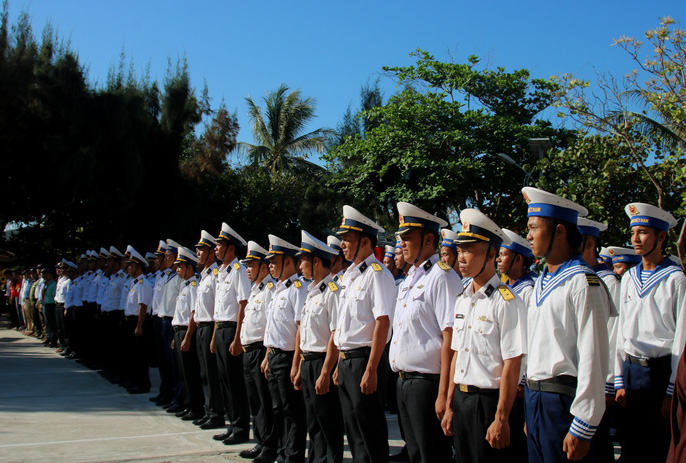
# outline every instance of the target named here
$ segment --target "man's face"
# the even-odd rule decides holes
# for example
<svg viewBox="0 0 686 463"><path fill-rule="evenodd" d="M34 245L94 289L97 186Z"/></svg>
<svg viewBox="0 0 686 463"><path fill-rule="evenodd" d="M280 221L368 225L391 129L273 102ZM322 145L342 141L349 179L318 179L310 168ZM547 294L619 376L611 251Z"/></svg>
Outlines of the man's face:
<svg viewBox="0 0 686 463"><path fill-rule="evenodd" d="M403 269L406 264L406 263L402 249L396 247L395 252L395 264L398 269Z"/></svg>
<svg viewBox="0 0 686 463"><path fill-rule="evenodd" d="M247 272L248 276L251 281L254 281L259 275L260 260L249 260L246 264Z"/></svg>
<svg viewBox="0 0 686 463"><path fill-rule="evenodd" d="M614 273L615 273L621 277L626 271L630 269L629 264L628 264L624 262L618 262L613 264Z"/></svg>
<svg viewBox="0 0 686 463"><path fill-rule="evenodd" d="M269 272L273 278L278 278L281 271L283 260L284 259L283 255L276 255L269 260Z"/></svg>
<svg viewBox="0 0 686 463"><path fill-rule="evenodd" d="M176 253L173 252L169 250L168 249L165 253L164 260L164 264L166 268L171 268L173 265L176 258Z"/></svg>
<svg viewBox="0 0 686 463"><path fill-rule="evenodd" d="M128 276L134 276L138 265L131 262L126 262L125 265L125 270Z"/></svg>
<svg viewBox="0 0 686 463"><path fill-rule="evenodd" d="M406 262L414 262L419 256L420 249L422 246L422 234L420 229L413 228L399 236L401 241L401 248L405 263Z"/></svg>
<svg viewBox="0 0 686 463"><path fill-rule="evenodd" d="M504 274L511 270L513 261L514 261L516 256L514 252L504 247L500 247L499 254L496 260L499 271Z"/></svg>
<svg viewBox="0 0 686 463"><path fill-rule="evenodd" d="M473 243L466 243L458 245L458 261L460 272L463 277L475 277L481 270L483 268L486 257L486 249L489 247L484 243L477 242Z"/></svg>
<svg viewBox="0 0 686 463"><path fill-rule="evenodd" d="M457 254L455 250L447 246L442 246L439 253L441 261L446 264L450 266L456 261Z"/></svg>
<svg viewBox="0 0 686 463"><path fill-rule="evenodd" d="M212 252L211 248L207 246L201 246L197 248L196 249L196 254L198 258L198 261L199 265L205 265L209 256L210 252Z"/></svg>
<svg viewBox="0 0 686 463"><path fill-rule="evenodd" d="M217 244L214 251L217 259L222 260L226 251L226 248L228 243L226 240L222 239L218 239Z"/></svg>
<svg viewBox="0 0 686 463"><path fill-rule="evenodd" d="M349 261L352 261L360 239L360 235L355 232L347 232L341 235L340 234L341 243L341 247L343 251L345 259Z"/></svg>
<svg viewBox="0 0 686 463"><path fill-rule="evenodd" d="M310 256L301 256L300 261L299 267L302 274L306 279L313 279L313 270L312 272L313 264L313 258Z"/></svg>
<svg viewBox="0 0 686 463"><path fill-rule="evenodd" d="M107 272L111 271L114 265L114 258L109 258L106 260L105 267L105 271Z"/></svg>
<svg viewBox="0 0 686 463"><path fill-rule="evenodd" d="M383 260L383 263L389 271L393 271L395 268L395 259L387 256L385 256Z"/></svg>
<svg viewBox="0 0 686 463"><path fill-rule="evenodd" d="M533 216L528 218L527 226L528 230L527 239L531 245L532 251L535 256L544 256L549 245L551 237L546 223L543 218Z"/></svg>
<svg viewBox="0 0 686 463"><path fill-rule="evenodd" d="M190 266L187 264L183 263L179 263L176 267L176 273L180 278L184 280L187 279L188 270Z"/></svg>
<svg viewBox="0 0 686 463"><path fill-rule="evenodd" d="M655 228L643 226L635 226L631 228L631 242L637 255L638 254L642 256L649 253L652 249L656 249L660 246L655 246L658 238L658 234Z"/></svg>

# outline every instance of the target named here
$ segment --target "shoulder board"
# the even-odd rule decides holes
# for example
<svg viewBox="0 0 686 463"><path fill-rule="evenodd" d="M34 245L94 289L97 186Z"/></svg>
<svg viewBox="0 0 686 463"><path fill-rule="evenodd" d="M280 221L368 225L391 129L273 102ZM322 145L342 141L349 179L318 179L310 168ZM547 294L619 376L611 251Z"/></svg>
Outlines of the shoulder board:
<svg viewBox="0 0 686 463"><path fill-rule="evenodd" d="M197 281L193 280L191 283L191 286L195 286L193 287L197 286Z"/></svg>
<svg viewBox="0 0 686 463"><path fill-rule="evenodd" d="M233 267L235 270L239 270L241 266L240 265L239 263L235 263L234 262Z"/></svg>
<svg viewBox="0 0 686 463"><path fill-rule="evenodd" d="M451 267L447 265L447 264L442 261L438 261L437 263L438 267L445 271L447 271L451 269Z"/></svg>
<svg viewBox="0 0 686 463"><path fill-rule="evenodd" d="M272 282L267 282L267 288L271 290L272 289L274 288L274 283Z"/></svg>
<svg viewBox="0 0 686 463"><path fill-rule="evenodd" d="M599 279L597 275L595 275L585 274L586 278L589 285L590 286L599 286L600 284Z"/></svg>
<svg viewBox="0 0 686 463"><path fill-rule="evenodd" d="M374 271L377 272L381 271L382 269L381 265L378 263L374 262L370 264L372 265L371 266Z"/></svg>
<svg viewBox="0 0 686 463"><path fill-rule="evenodd" d="M336 292L339 289L335 282L332 281L328 283L329 288L332 292Z"/></svg>
<svg viewBox="0 0 686 463"><path fill-rule="evenodd" d="M140 278L138 281L139 284L142 284L143 282L143 278Z"/></svg>
<svg viewBox="0 0 686 463"><path fill-rule="evenodd" d="M299 289L302 287L302 282L301 284L300 280L295 280L294 282L294 286Z"/></svg>
<svg viewBox="0 0 686 463"><path fill-rule="evenodd" d="M508 287L504 285L502 285L498 287L499 291L504 300L507 301L513 300L515 297Z"/></svg>
<svg viewBox="0 0 686 463"><path fill-rule="evenodd" d="M216 276L217 276L219 272L218 268L214 268L213 271L213 275Z"/></svg>

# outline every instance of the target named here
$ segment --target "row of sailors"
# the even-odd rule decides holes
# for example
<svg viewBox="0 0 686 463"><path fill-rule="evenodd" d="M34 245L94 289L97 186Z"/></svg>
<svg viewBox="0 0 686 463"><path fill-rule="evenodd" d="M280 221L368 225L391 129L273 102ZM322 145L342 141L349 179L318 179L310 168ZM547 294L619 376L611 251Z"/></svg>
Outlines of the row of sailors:
<svg viewBox="0 0 686 463"><path fill-rule="evenodd" d="M147 260L131 247L127 252L129 279L111 271L99 303L105 313L117 297L135 337L144 334L146 315L151 308L161 349L173 349L176 355L161 354L162 383L158 403L171 400L202 427L214 427L229 417L227 431L214 437L230 444L247 441L251 412L257 446L241 455L259 461L305 461L305 433L310 435L309 461L342 461L344 432L355 461L389 461L388 434L384 410L388 368L399 374L397 397L400 421L411 462L456 461L559 461L589 459L614 460L607 424L612 410L622 414L622 461L664 461L669 447L669 423L663 416L669 412L677 362L684 348L683 307L686 279L680 266L663 256L668 230L677 224L671 214L641 202L628 205L632 244L641 261L621 278L599 260L599 236L605 225L580 217L588 214L584 207L544 191L529 187L522 189L528 205L528 239L501 228L478 210L468 209L459 214L463 229L452 238L440 230L447 222L408 203L398 203L400 251L409 268L397 288L392 274L374 255L377 235L383 228L348 205L338 235L323 242L303 230L300 247L269 234L269 251L246 241L225 223L217 239L203 231L195 253L169 240L156 251L160 266L153 276L142 276ZM96 274L89 286L85 277L68 282L64 305L97 302L102 285ZM547 266L536 281L527 271L532 255L546 259ZM162 370L176 367L182 378L184 398ZM199 364L201 382L191 380L193 357ZM132 387L136 393L150 388L144 378ZM107 261L124 258L114 247L109 249ZM632 252L613 249L618 264ZM496 272L496 259L509 285L503 285ZM239 263L237 251L247 245L247 257ZM622 408L605 409L614 396ZM308 286L298 276L298 270L311 282Z"/></svg>

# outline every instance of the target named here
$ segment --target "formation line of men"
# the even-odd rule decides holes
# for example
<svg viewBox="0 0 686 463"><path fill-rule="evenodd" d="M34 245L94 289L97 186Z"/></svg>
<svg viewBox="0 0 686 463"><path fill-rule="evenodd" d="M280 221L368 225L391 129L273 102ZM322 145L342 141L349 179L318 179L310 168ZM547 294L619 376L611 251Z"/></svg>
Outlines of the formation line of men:
<svg viewBox="0 0 686 463"><path fill-rule="evenodd" d="M676 369L686 341L685 317L686 277L680 264L666 254L668 230L677 224L672 214L645 203L626 205L632 248L602 247L600 236L607 225L588 219L585 207L542 190L527 187L522 190L528 206L527 238L502 228L477 209L460 212L461 232L448 230L446 221L409 203L398 202L399 224L396 247L387 247L383 263L376 259L377 235L385 229L350 206L343 206L343 219L336 235L321 240L304 230L297 246L271 234L268 249L245 239L224 222L216 238L203 230L194 251L168 239L145 257L129 245L124 254L114 247L84 254L77 264L64 259L59 266L55 297L57 317L52 332L62 354L102 368L103 376L135 393L150 392L147 351L154 348L161 377L160 392L149 400L204 429L224 429L213 438L232 446L249 440L251 427L256 446L239 454L255 462L342 462L345 436L355 462L385 462L403 457L389 455L386 394L394 391L407 459L412 462L513 462L614 461L613 441L620 441L622 462L686 461L681 435L684 418L686 364ZM540 277L530 271L535 256L546 260Z"/></svg>

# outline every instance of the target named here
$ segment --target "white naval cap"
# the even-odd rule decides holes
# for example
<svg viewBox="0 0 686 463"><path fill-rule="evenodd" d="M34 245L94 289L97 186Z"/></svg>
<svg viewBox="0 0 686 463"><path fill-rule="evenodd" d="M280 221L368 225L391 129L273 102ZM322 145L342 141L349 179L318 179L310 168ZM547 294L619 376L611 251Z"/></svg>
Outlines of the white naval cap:
<svg viewBox="0 0 686 463"><path fill-rule="evenodd" d="M530 243L525 238L514 232L508 229L503 228L502 230L506 237L510 239L510 243L508 244L503 243L502 246L525 257L533 257L533 254L531 250Z"/></svg>
<svg viewBox="0 0 686 463"><path fill-rule="evenodd" d="M277 255L285 255L296 256L300 249L288 242L274 235L270 234L268 236L270 244L267 259L273 258Z"/></svg>
<svg viewBox="0 0 686 463"><path fill-rule="evenodd" d="M149 261L154 261L156 257L155 254L154 254L150 252L146 252L145 257L146 261L151 262Z"/></svg>
<svg viewBox="0 0 686 463"><path fill-rule="evenodd" d="M406 233L413 228L425 229L438 233L440 228L448 226L448 222L433 215L412 204L405 202L398 202L397 207L399 215L399 228L396 234L399 235Z"/></svg>
<svg viewBox="0 0 686 463"><path fill-rule="evenodd" d="M66 260L64 261L64 265L71 268L72 269L77 269L77 265L74 262Z"/></svg>
<svg viewBox="0 0 686 463"><path fill-rule="evenodd" d="M122 258L124 257L122 253L114 246L110 246L109 252L109 256L113 258Z"/></svg>
<svg viewBox="0 0 686 463"><path fill-rule="evenodd" d="M395 257L395 248L394 246L386 245L385 248L385 252L384 256L386 257L393 258Z"/></svg>
<svg viewBox="0 0 686 463"><path fill-rule="evenodd" d="M304 230L301 230L301 247L297 254L298 255L303 255L305 254L330 260L333 257L338 256L338 252L330 247L325 243Z"/></svg>
<svg viewBox="0 0 686 463"><path fill-rule="evenodd" d="M268 256L268 251L254 241L248 241L247 246L247 251L246 258L241 263L246 263L247 261L254 260L263 260Z"/></svg>
<svg viewBox="0 0 686 463"><path fill-rule="evenodd" d="M169 248L166 242L167 241L161 240L160 239L157 250L156 249L155 254L160 255L164 255L165 253L168 249Z"/></svg>
<svg viewBox="0 0 686 463"><path fill-rule="evenodd" d="M462 224L462 229L458 234L457 245L479 241L489 243L497 250L504 244L509 244L510 240L498 225L484 214L476 209L463 209L460 214L460 220Z"/></svg>
<svg viewBox="0 0 686 463"><path fill-rule="evenodd" d="M456 250L457 244L458 234L454 231L445 227L441 232L442 241L440 245L442 247L449 247Z"/></svg>
<svg viewBox="0 0 686 463"><path fill-rule="evenodd" d="M106 259L108 256L109 258L109 252L106 248L102 247L101 246L100 251L97 257L101 259Z"/></svg>
<svg viewBox="0 0 686 463"><path fill-rule="evenodd" d="M180 247L182 247L180 244L171 239L167 239L166 243L167 245L167 251L169 251L175 254L177 254Z"/></svg>
<svg viewBox="0 0 686 463"><path fill-rule="evenodd" d="M373 221L362 214L354 208L345 204L343 207L343 219L339 229L335 232L340 235L352 231L356 231L375 236L379 233L383 233L385 231L383 227L380 226Z"/></svg>
<svg viewBox="0 0 686 463"><path fill-rule="evenodd" d="M206 246L212 248L216 246L216 238L215 238L205 230L201 230L201 236L199 241L195 246L196 248Z"/></svg>
<svg viewBox="0 0 686 463"><path fill-rule="evenodd" d="M195 252L185 247L179 247L176 259L174 263L178 264L179 263L184 263L189 264L193 266L196 266L198 262L198 259Z"/></svg>
<svg viewBox="0 0 686 463"><path fill-rule="evenodd" d="M341 241L338 237L332 235L328 235L330 236L327 236L327 245L333 249L339 252L342 252Z"/></svg>
<svg viewBox="0 0 686 463"><path fill-rule="evenodd" d="M525 200L528 204L527 217L534 216L552 218L574 224L576 224L579 216L584 216L588 215L588 210L584 207L574 202L543 190L531 187L523 187L522 192Z"/></svg>
<svg viewBox="0 0 686 463"><path fill-rule="evenodd" d="M87 250L86 252L86 256L87 260L95 260L97 256L97 254L95 251L91 250Z"/></svg>
<svg viewBox="0 0 686 463"><path fill-rule="evenodd" d="M134 248L130 245L127 245L126 249L125 254L128 258L129 256L130 258L131 252L133 249Z"/></svg>
<svg viewBox="0 0 686 463"><path fill-rule="evenodd" d="M642 258L641 256L637 255L634 249L622 247L611 246L607 248L607 249L612 258L612 263L631 262L636 263L641 262Z"/></svg>
<svg viewBox="0 0 686 463"><path fill-rule="evenodd" d="M146 265L147 263L144 257L137 251L131 246L128 246L127 251L129 251L129 257L128 261L131 262L135 262L140 264L141 265Z"/></svg>
<svg viewBox="0 0 686 463"><path fill-rule="evenodd" d="M579 230L582 235L588 235L596 237L599 237L600 233L604 231L608 228L607 224L591 220L583 217L579 217L577 221L577 226Z"/></svg>
<svg viewBox="0 0 686 463"><path fill-rule="evenodd" d="M631 220L630 227L642 225L651 227L665 232L677 225L676 219L669 212L652 205L644 203L631 203L625 206L625 211Z"/></svg>
<svg viewBox="0 0 686 463"><path fill-rule="evenodd" d="M246 241L234 230L226 223L222 222L221 230L217 238L217 240L221 239L229 241L238 247L246 246Z"/></svg>
<svg viewBox="0 0 686 463"><path fill-rule="evenodd" d="M85 253L82 253L79 258L78 261L83 261L87 259L87 257Z"/></svg>
<svg viewBox="0 0 686 463"><path fill-rule="evenodd" d="M607 247L601 247L601 249L599 255L600 260L601 260L607 264L611 265L612 263L612 257L609 252Z"/></svg>

